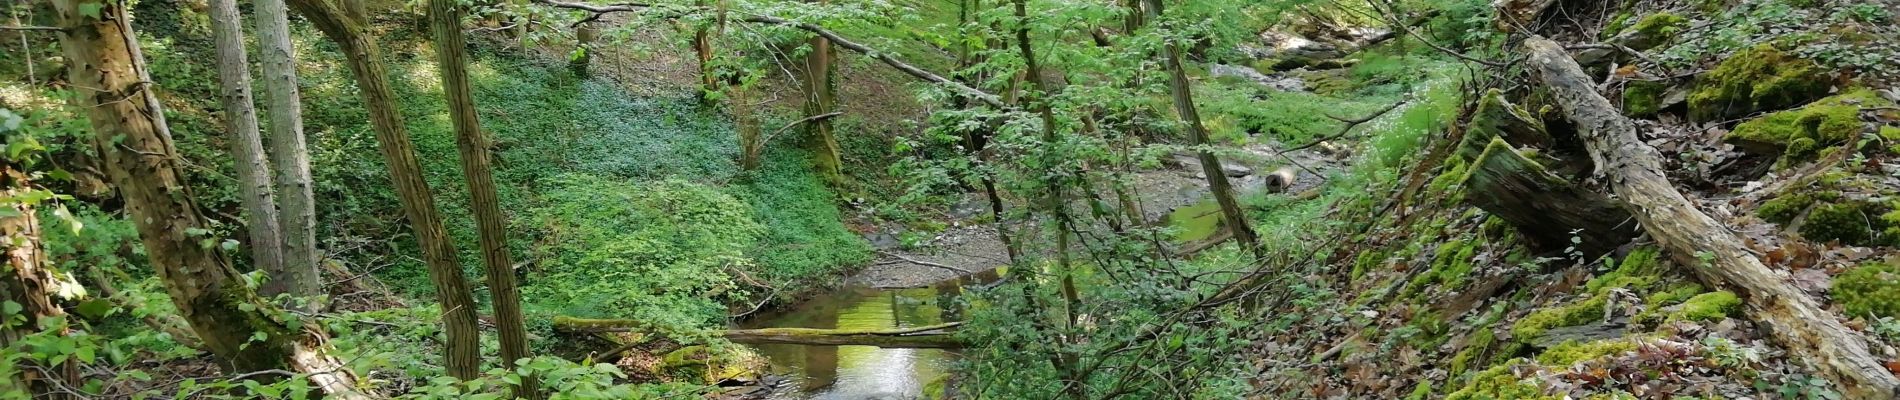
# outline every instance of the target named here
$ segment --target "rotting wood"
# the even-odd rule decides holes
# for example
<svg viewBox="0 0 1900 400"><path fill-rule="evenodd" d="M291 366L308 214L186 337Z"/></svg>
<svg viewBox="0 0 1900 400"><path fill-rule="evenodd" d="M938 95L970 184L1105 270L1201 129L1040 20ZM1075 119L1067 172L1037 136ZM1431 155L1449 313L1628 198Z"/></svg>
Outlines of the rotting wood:
<svg viewBox="0 0 1900 400"><path fill-rule="evenodd" d="M1694 206L1664 176L1659 152L1639 139L1635 126L1595 90L1594 82L1559 44L1535 35L1524 43L1530 67L1550 91L1553 99L1578 127L1600 176L1604 176L1648 233L1705 284L1731 289L1746 299L1748 317L1764 326L1772 338L1797 358L1840 387L1849 399L1892 399L1900 396L1900 381L1873 356L1863 338L1843 325L1836 316L1824 310L1817 302L1769 269L1745 246L1738 235Z"/></svg>

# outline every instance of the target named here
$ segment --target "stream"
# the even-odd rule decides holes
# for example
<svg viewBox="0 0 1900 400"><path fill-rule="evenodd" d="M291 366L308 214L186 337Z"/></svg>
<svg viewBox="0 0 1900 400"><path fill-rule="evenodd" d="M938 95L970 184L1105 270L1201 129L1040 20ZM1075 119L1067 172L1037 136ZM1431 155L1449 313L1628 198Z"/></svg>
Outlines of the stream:
<svg viewBox="0 0 1900 400"><path fill-rule="evenodd" d="M777 400L882 400L921 399L942 391L959 356L956 350L932 349L883 348L867 346L825 346L782 344L751 345L770 362L770 374L784 380L767 398ZM888 329L930 325L959 320L954 304L961 287L956 279L929 287L915 288L894 288L850 287L815 296L792 307L775 310L739 323L736 328L790 327L834 329ZM990 271L965 281L982 282L996 280L996 272Z"/></svg>

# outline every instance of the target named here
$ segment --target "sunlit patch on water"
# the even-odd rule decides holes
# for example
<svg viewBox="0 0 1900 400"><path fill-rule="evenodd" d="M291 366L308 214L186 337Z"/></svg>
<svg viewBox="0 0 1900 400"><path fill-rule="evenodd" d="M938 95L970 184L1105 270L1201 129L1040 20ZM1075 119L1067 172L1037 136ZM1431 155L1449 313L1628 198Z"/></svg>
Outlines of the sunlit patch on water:
<svg viewBox="0 0 1900 400"><path fill-rule="evenodd" d="M926 386L947 376L957 356L953 351L938 349L910 349L861 346L817 346L769 344L753 346L771 361L773 374L789 377L788 387L774 391L773 399L852 400L923 399ZM863 288L838 292L813 298L794 308L744 322L743 328L781 327L867 329L890 329L946 323L944 307L951 303L956 287L940 288L896 289L883 290Z"/></svg>

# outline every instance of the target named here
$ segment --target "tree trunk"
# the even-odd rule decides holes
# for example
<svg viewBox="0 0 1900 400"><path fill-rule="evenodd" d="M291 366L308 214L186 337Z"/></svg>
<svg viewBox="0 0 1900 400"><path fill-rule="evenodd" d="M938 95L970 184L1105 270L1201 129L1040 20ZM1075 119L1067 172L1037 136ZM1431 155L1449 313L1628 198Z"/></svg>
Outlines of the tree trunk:
<svg viewBox="0 0 1900 400"><path fill-rule="evenodd" d="M405 215L412 226L429 271L442 312L447 339L445 343L445 366L449 375L462 379L473 379L480 374L479 341L475 305L459 264L458 255L446 234L409 136L404 125L380 55L380 49L367 34L364 26L349 18L335 6L320 0L290 0L290 4L327 36L337 43L347 59L362 96Z"/></svg>
<svg viewBox="0 0 1900 400"><path fill-rule="evenodd" d="M831 113L834 108L835 100L830 40L822 36L813 36L809 41L812 50L806 55L806 75L805 80L806 101L803 108L807 118ZM834 134L833 125L828 117L812 121L807 127L808 134L804 141L812 159L814 167L827 185L834 189L842 188L846 180L842 171L840 149ZM826 4L827 0L809 0L809 2L820 5Z"/></svg>
<svg viewBox="0 0 1900 400"><path fill-rule="evenodd" d="M593 22L583 22L575 27L576 47L575 51L577 54L570 57L569 62L569 68L577 75L585 77L590 75L591 60L594 52L593 43L597 38L598 29Z"/></svg>
<svg viewBox="0 0 1900 400"><path fill-rule="evenodd" d="M289 36L286 5L283 0L254 0L256 31L268 121L269 156L276 186L278 226L281 230L283 275L270 277L273 283L260 288L265 297L286 293L300 297L311 297L321 294L322 286L316 242L313 182L301 118L301 105L297 80L294 49Z"/></svg>
<svg viewBox="0 0 1900 400"><path fill-rule="evenodd" d="M513 371L516 361L530 357L512 258L507 245L506 222L500 206L490 163L490 140L481 130L467 75L466 43L461 26L463 11L454 0L429 0L429 11L442 83L451 122L455 131L465 180L470 192L470 207L477 223L481 254L494 311L496 329L500 337L500 352L503 366ZM516 397L535 399L541 398L534 378L530 377L513 390Z"/></svg>
<svg viewBox="0 0 1900 400"><path fill-rule="evenodd" d="M209 11L217 57L216 63L221 87L221 99L224 110L224 125L230 135L229 140L244 218L248 229L253 266L265 273L266 280L261 291L267 295L292 292L291 288L303 275L286 269L283 261L281 236L269 165L265 157L250 89L251 81L239 14L235 0L209 0Z"/></svg>
<svg viewBox="0 0 1900 400"><path fill-rule="evenodd" d="M1226 225L1232 228L1234 240L1244 249L1262 260L1265 256L1264 250L1258 246L1256 235L1248 223L1245 215L1234 196L1232 187L1222 169L1218 159L1211 151L1204 149L1197 152L1197 157L1208 182L1211 193L1221 209ZM1164 60L1171 76L1170 89L1175 107L1187 129L1191 144L1198 147L1209 146L1211 141L1205 127L1199 117L1192 96L1187 74L1182 65L1181 56L1176 44L1169 42L1164 47ZM1163 6L1159 0L1147 0L1150 8L1158 15L1162 14Z"/></svg>
<svg viewBox="0 0 1900 400"><path fill-rule="evenodd" d="M11 160L0 156L0 196L10 200L0 208L0 247L6 255L6 268L0 271L0 302L20 306L17 322L12 312L0 312L0 348L6 348L25 335L36 333L42 329L41 319L64 316L64 312L53 300L52 293L58 292L59 281L45 268L47 264L40 240L41 234L33 205L19 200L32 188L24 171L17 170ZM65 399L71 396L57 395L59 383L53 380L79 385L78 360L72 359L58 365L46 365L47 372L57 372L59 377L46 376L37 370L23 370L15 377L0 377L0 382L9 382L25 389L27 394L54 399Z"/></svg>
<svg viewBox="0 0 1900 400"><path fill-rule="evenodd" d="M1858 399L1892 399L1900 395L1900 381L1870 353L1864 338L1844 326L1836 317L1759 261L1734 232L1698 209L1665 178L1659 153L1638 138L1635 126L1595 90L1595 84L1559 44L1536 36L1525 43L1533 73L1540 77L1566 116L1577 125L1600 173L1606 176L1615 192L1626 201L1635 219L1681 263L1707 285L1732 289L1747 300L1749 318L1767 326L1769 334L1798 359L1840 386L1848 397Z"/></svg>
<svg viewBox="0 0 1900 400"><path fill-rule="evenodd" d="M216 246L201 246L207 226L183 181L183 174L167 127L159 118L161 110L149 88L123 3L98 0L63 0L54 2L64 29L60 36L78 104L90 121L110 176L114 181L139 232L149 260L182 315L203 342L230 369L245 371L288 368L312 374L309 378L324 391L342 397L360 396L353 392L354 377L323 351L324 334L313 328L301 332L287 329L267 311L271 306L250 292Z"/></svg>
<svg viewBox="0 0 1900 400"><path fill-rule="evenodd" d="M694 31L693 45L697 59L701 84L699 97L703 105L711 105L712 94L719 90L719 80L712 64L713 60L711 37L707 27L701 26ZM699 8L707 8L707 0L695 0L695 6ZM724 15L723 10L720 14L718 23L723 26Z"/></svg>

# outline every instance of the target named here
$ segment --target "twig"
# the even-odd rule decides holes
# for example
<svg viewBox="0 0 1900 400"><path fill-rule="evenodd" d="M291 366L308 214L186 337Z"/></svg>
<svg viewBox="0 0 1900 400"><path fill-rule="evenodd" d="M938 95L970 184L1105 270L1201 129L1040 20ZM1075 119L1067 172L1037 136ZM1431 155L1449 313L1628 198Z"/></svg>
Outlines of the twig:
<svg viewBox="0 0 1900 400"><path fill-rule="evenodd" d="M63 32L68 30L64 28L45 26L35 26L14 25L10 26L0 26L0 30L23 31L48 31Z"/></svg>
<svg viewBox="0 0 1900 400"><path fill-rule="evenodd" d="M807 117L787 124L772 133L764 137L768 139L777 136L798 125L809 122L813 122L838 116L844 113L841 111L834 111L834 112Z"/></svg>

